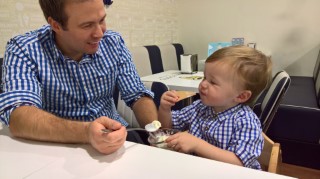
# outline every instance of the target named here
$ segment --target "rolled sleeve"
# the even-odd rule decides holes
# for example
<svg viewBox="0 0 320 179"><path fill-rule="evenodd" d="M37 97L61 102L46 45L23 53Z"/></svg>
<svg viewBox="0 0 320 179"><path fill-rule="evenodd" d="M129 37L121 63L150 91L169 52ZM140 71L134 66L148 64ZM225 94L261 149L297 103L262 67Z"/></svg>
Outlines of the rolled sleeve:
<svg viewBox="0 0 320 179"><path fill-rule="evenodd" d="M251 168L260 169L260 165L257 160L261 153L263 145L263 139L262 132L260 126L257 125L260 123L255 122L256 118L253 117L255 116L247 116L240 119L237 123L236 131L233 135L231 144L234 144L229 146L228 150L234 152L239 158L242 162L245 167Z"/></svg>
<svg viewBox="0 0 320 179"><path fill-rule="evenodd" d="M42 93L41 86L38 79L37 67L36 63L29 59L29 55L25 49L19 46L19 43L15 39L11 39L8 43L5 54L3 65L2 83L3 93L0 94L1 103L0 104L0 115L1 121L7 125L9 125L9 121L11 112L17 107L25 105L29 105L34 106L41 108L42 104Z"/></svg>
<svg viewBox="0 0 320 179"><path fill-rule="evenodd" d="M120 52L119 61L119 71L118 82L119 90L121 94L121 98L124 100L127 105L127 106L131 106L134 101L138 98L144 94L153 98L154 94L149 90L145 87L140 78L133 63L131 55L129 51L125 45L123 40L120 35L119 37L118 46L118 51Z"/></svg>
<svg viewBox="0 0 320 179"><path fill-rule="evenodd" d="M41 99L38 95L32 92L26 91L13 91L11 92L7 92L0 94L0 98L1 102L0 107L0 118L3 123L7 125L9 125L9 121L11 112L16 108L20 106L26 106L26 105L30 106L34 106L38 108L41 108L42 104Z"/></svg>

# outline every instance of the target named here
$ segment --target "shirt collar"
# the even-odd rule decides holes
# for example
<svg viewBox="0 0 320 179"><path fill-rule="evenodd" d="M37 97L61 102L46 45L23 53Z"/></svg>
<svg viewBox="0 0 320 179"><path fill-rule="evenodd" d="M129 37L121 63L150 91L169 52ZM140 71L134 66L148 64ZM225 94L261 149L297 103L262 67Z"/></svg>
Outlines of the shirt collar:
<svg viewBox="0 0 320 179"><path fill-rule="evenodd" d="M241 108L242 104L239 104L235 106L224 111L217 113L215 113L214 109L212 107L206 106L210 109L207 110L207 115L211 116L212 118L216 120L217 118L220 122L230 118L233 114L234 114Z"/></svg>

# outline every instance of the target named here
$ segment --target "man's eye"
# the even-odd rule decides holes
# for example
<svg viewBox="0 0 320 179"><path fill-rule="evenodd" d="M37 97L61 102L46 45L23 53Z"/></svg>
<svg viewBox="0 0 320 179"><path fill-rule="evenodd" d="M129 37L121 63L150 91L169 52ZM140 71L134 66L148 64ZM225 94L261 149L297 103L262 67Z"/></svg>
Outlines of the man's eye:
<svg viewBox="0 0 320 179"><path fill-rule="evenodd" d="M102 24L105 23L105 19L103 19L98 23Z"/></svg>
<svg viewBox="0 0 320 179"><path fill-rule="evenodd" d="M91 24L87 24L82 27L84 28L89 28L93 25Z"/></svg>

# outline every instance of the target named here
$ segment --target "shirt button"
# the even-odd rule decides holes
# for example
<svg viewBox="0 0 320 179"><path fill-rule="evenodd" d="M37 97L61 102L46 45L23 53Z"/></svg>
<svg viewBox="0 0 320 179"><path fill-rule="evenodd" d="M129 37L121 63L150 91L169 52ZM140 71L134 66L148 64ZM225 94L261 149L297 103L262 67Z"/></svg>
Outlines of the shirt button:
<svg viewBox="0 0 320 179"><path fill-rule="evenodd" d="M209 127L205 127L205 130L208 131L209 129Z"/></svg>

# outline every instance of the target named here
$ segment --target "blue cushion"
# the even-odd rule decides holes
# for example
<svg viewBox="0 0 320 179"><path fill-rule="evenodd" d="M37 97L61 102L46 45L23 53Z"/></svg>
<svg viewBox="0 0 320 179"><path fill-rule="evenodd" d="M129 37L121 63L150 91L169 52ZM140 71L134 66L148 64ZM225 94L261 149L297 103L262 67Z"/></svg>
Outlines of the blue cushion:
<svg viewBox="0 0 320 179"><path fill-rule="evenodd" d="M292 76L291 77L291 83L289 88L282 102L282 104L294 105L298 106L302 106L314 108L319 108L316 96L315 85L313 78L313 77Z"/></svg>
<svg viewBox="0 0 320 179"><path fill-rule="evenodd" d="M151 66L152 73L154 74L159 73L164 71L162 62L161 53L159 47L155 45L150 45L148 46L144 46L147 48L149 55L150 62Z"/></svg>
<svg viewBox="0 0 320 179"><path fill-rule="evenodd" d="M172 44L175 48L176 49L176 53L177 59L179 70L181 70L180 57L181 54L184 54L183 46L181 44L175 43L173 44Z"/></svg>

